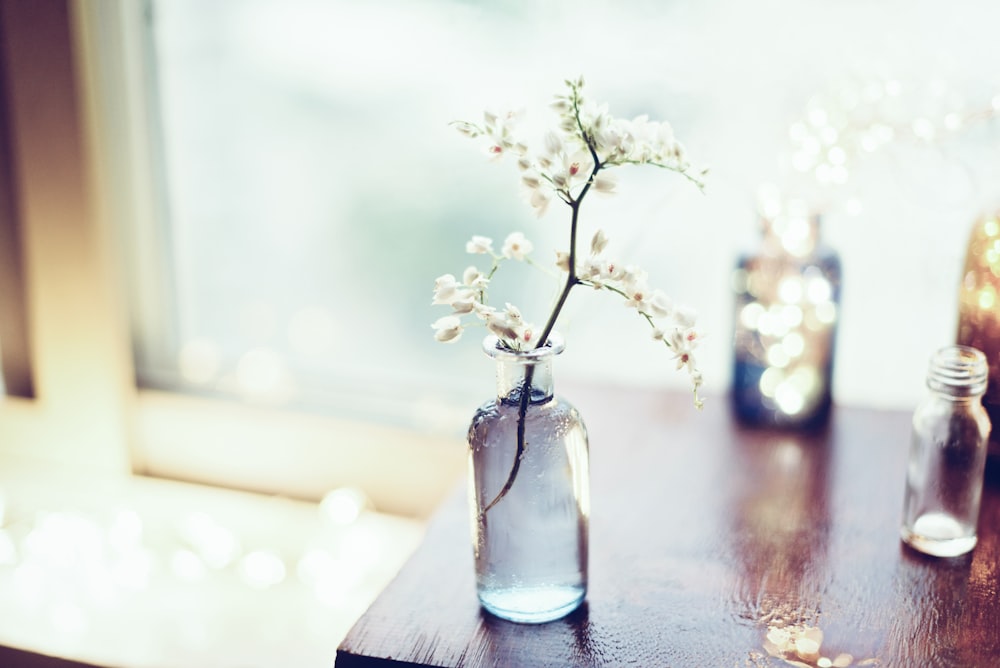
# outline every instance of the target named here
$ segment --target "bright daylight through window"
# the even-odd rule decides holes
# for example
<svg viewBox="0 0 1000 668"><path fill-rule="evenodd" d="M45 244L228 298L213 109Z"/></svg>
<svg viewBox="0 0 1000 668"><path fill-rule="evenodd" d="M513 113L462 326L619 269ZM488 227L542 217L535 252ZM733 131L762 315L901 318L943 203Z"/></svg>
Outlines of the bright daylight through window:
<svg viewBox="0 0 1000 668"><path fill-rule="evenodd" d="M844 293L872 297L845 303L837 355L858 364L876 363L868 323L888 310L900 330L880 333L893 341L905 330L920 351L951 335L952 322L933 330L916 318L925 302L952 303L963 227L984 204L983 177L997 165L977 144L989 127L971 125L933 142L835 147L836 173L806 164L792 128L927 121L952 108L959 114L990 107L992 90L956 64L970 61L957 27L930 24L893 2L832 8L816 3L758 15L754 3L572 3L398 1L153 2L151 34L164 163L165 223L155 238L164 282L139 295L143 312L162 323L137 342L139 375L144 386L241 396L257 402L288 403L457 433L470 390L488 396L490 369L474 345L444 351L433 340L430 297L436 270L469 262L459 241L474 232L501 239L515 229L548 248L559 228L518 201L516 176L505 182L494 165L471 158L449 122L514 99L535 108L569 75L585 74L593 94L623 118L642 110L671 120L679 137L713 170L708 196L635 172L628 200L595 205L584 224L611 229L620 252L648 269L674 298L703 306L699 321L709 335L702 351L707 396L727 391L732 320L729 276L738 251L756 242L754 194L767 181L796 196L806 193L824 205L824 237L846 257ZM607 300L574 298L567 307L565 377L683 387L668 365L643 364L654 344L616 347L616 342L648 339L639 323L607 315L620 305ZM875 393L861 377L838 379L837 392L846 401L906 405L921 384L905 372ZM952 59L923 62L906 48L906 36L926 31L949 43ZM881 351L877 364L901 367L914 353L905 345ZM557 281L521 309L543 311L558 290ZM944 161L946 179L933 190L923 187ZM878 276L880 254L895 268ZM848 46L826 35L852 35ZM554 21L564 28L554 35L544 27ZM852 28L816 32L825 24ZM588 356L597 347L612 353Z"/></svg>

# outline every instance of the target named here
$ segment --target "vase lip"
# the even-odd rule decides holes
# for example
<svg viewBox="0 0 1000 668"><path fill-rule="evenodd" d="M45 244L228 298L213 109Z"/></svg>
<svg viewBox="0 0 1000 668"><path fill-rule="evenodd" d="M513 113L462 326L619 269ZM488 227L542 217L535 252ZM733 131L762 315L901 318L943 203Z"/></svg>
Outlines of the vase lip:
<svg viewBox="0 0 1000 668"><path fill-rule="evenodd" d="M565 341L558 332L551 332L546 341L545 345L539 348L520 351L512 350L502 347L499 337L491 334L486 337L483 342L483 351L494 360L528 364L541 361L552 356L562 353L565 347Z"/></svg>

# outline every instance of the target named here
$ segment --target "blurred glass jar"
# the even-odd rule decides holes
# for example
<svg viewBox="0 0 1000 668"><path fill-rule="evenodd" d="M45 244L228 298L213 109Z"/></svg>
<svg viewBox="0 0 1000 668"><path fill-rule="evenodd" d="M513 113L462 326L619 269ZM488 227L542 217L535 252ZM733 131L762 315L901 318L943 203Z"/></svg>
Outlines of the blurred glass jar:
<svg viewBox="0 0 1000 668"><path fill-rule="evenodd" d="M949 346L938 351L932 358L927 377L928 394L913 415L911 447L908 462L901 538L912 547L929 555L946 557L957 556L971 551L977 542L976 527L980 506L990 421L980 401L987 385L987 364L983 352L967 346Z"/></svg>
<svg viewBox="0 0 1000 668"><path fill-rule="evenodd" d="M732 403L735 415L745 424L808 429L823 426L828 419L832 403L832 380L835 337L839 315L841 266L838 254L820 242L820 218L801 201L793 200L779 206L773 203L761 213L762 242L758 251L740 256L733 278L735 298L734 357Z"/></svg>
<svg viewBox="0 0 1000 668"><path fill-rule="evenodd" d="M977 348L984 353L989 370L988 386L982 402L993 425L1000 425L1000 215L983 216L976 222L971 230L959 294L959 317L957 343ZM1000 459L1000 429L995 428L991 436L988 451L991 459Z"/></svg>

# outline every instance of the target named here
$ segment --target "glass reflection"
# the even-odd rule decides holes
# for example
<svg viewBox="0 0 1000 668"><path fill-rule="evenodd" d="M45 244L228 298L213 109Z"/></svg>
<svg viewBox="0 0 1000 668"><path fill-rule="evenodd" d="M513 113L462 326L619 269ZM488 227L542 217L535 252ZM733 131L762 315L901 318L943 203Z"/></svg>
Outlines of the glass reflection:
<svg viewBox="0 0 1000 668"><path fill-rule="evenodd" d="M730 498L730 515L732 519L731 546L734 561L738 566L736 594L739 613L742 618L767 626L816 625L823 593L828 584L826 567L830 518L828 498L828 447L816 437L791 435L782 437L771 436L756 438L749 435L744 447L734 452L733 465L747 471ZM761 456L753 450L764 450L767 456Z"/></svg>

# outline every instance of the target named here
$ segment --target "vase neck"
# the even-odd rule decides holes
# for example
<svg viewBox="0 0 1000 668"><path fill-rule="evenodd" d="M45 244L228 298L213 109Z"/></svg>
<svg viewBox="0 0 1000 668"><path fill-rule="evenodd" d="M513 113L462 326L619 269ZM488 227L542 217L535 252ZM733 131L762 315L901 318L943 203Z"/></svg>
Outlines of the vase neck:
<svg viewBox="0 0 1000 668"><path fill-rule="evenodd" d="M765 252L777 256L787 256L802 258L812 255L815 251L819 242L820 228L820 216L808 209L804 203L798 200L793 200L781 211L768 216L762 216L761 222Z"/></svg>
<svg viewBox="0 0 1000 668"><path fill-rule="evenodd" d="M554 393L554 385L552 371L552 359L562 351L564 346L561 338L553 333L544 347L527 351L514 351L504 348L496 337L492 336L486 338L483 345L485 351L496 363L497 396L500 402L507 404L519 404L525 390L529 391L529 403L534 404L543 403L551 399Z"/></svg>

